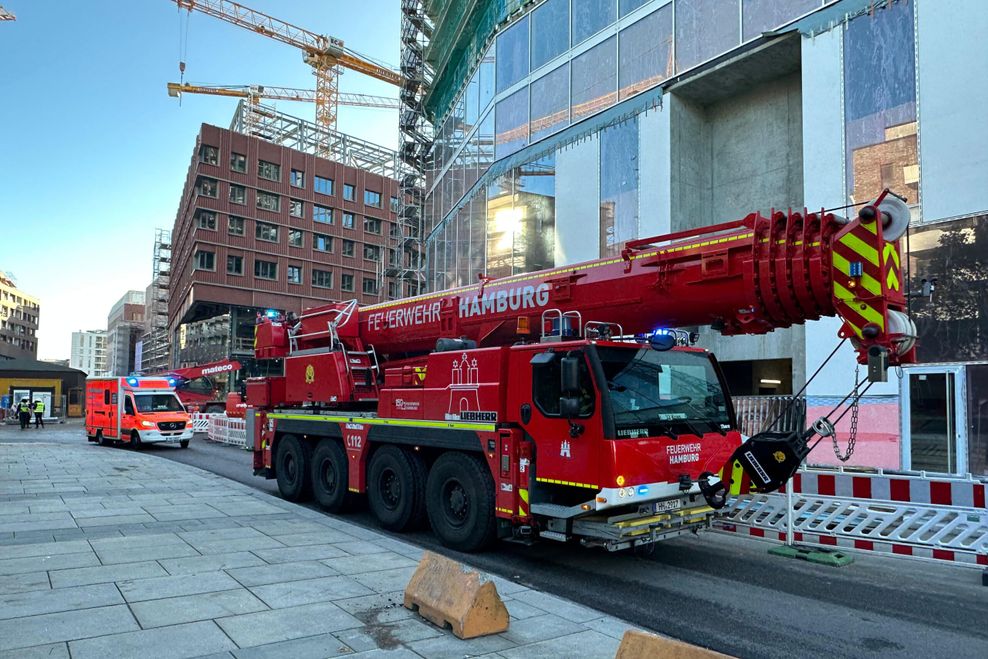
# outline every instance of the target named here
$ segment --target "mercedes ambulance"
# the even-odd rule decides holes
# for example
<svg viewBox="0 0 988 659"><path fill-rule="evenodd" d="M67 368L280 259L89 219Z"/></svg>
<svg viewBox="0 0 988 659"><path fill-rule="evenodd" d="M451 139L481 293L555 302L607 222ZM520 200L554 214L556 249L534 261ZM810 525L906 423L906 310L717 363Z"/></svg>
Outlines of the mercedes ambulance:
<svg viewBox="0 0 988 659"><path fill-rule="evenodd" d="M87 378L86 389L86 432L88 440L107 446L121 441L138 450L143 444L158 443L178 443L183 448L187 448L193 435L191 418L175 392L174 380L156 377Z"/></svg>

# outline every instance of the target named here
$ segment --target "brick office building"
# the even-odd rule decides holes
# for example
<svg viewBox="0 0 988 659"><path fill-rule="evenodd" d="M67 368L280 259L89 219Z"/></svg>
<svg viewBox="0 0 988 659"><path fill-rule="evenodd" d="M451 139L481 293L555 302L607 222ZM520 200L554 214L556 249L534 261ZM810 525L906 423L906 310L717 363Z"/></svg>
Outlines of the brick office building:
<svg viewBox="0 0 988 659"><path fill-rule="evenodd" d="M356 298L360 303L373 303L400 294L396 282L385 275L384 264L395 231L397 182L388 176L348 165L237 132L203 124L197 140L172 233L172 257L168 312L173 367L232 357L246 364L245 375L251 374L252 336L256 313L270 308L295 312L329 302ZM386 159L391 152L365 143L358 145Z"/></svg>

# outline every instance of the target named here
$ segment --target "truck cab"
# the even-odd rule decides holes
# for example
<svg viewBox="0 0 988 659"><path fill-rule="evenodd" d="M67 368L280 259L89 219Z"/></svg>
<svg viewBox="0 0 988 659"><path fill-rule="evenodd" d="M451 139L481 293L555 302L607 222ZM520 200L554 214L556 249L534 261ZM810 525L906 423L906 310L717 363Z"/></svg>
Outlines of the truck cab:
<svg viewBox="0 0 988 659"><path fill-rule="evenodd" d="M183 448L187 448L193 434L190 416L176 394L173 383L165 378L120 377L116 378L96 378L87 380L86 432L88 440L105 445L120 442L128 444L138 450L143 444L160 443L177 443Z"/></svg>

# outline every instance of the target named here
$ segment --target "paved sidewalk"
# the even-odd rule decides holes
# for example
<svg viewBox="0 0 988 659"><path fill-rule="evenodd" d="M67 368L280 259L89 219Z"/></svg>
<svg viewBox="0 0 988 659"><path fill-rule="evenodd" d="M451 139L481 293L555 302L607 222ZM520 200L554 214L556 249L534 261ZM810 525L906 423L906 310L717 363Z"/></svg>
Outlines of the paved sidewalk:
<svg viewBox="0 0 988 659"><path fill-rule="evenodd" d="M594 610L500 578L493 577L512 617L509 632L463 642L401 607L402 592L422 552L418 548L335 518L264 494L202 470L124 449L99 447L80 438L79 445L0 443L0 657L175 657L210 655L229 657L501 657L509 659L548 657L612 657L628 624Z"/></svg>

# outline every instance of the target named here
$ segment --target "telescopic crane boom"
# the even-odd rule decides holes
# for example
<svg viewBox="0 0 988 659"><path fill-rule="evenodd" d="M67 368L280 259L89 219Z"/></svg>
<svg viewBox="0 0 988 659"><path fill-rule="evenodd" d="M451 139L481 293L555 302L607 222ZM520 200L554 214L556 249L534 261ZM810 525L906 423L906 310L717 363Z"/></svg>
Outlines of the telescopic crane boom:
<svg viewBox="0 0 988 659"><path fill-rule="evenodd" d="M172 0L181 8L190 11L195 10L300 49L303 53L303 61L313 67L316 80L315 100L316 104L316 122L328 128L335 129L339 100L338 79L343 67L397 86L401 84L401 74L345 47L344 42L337 38L318 34L229 0Z"/></svg>

